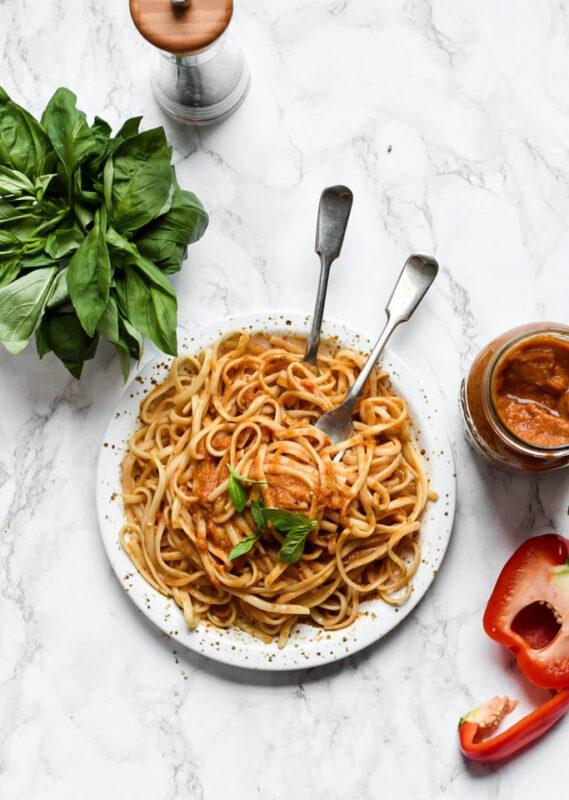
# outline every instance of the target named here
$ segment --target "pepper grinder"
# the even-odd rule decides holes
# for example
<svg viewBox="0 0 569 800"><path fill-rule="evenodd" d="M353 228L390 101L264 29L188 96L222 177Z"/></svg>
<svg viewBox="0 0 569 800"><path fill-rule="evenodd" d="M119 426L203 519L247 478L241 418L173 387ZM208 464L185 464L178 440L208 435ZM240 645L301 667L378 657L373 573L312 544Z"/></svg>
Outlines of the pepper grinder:
<svg viewBox="0 0 569 800"><path fill-rule="evenodd" d="M197 126L212 125L225 119L239 107L248 92L250 81L250 71L242 49L228 29L233 11L233 0L130 0L131 15L140 34L158 49L152 69L151 80L154 96L163 110L176 119Z"/></svg>

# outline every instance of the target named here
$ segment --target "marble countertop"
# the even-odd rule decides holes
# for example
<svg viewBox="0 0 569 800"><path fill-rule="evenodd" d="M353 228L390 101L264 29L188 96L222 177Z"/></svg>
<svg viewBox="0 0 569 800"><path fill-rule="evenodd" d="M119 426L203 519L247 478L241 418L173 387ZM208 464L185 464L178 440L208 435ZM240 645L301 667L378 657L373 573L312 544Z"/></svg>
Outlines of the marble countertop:
<svg viewBox="0 0 569 800"><path fill-rule="evenodd" d="M127 1L2 3L0 7L3 54L2 84L15 99L39 113L57 85L70 86L89 115L100 113L116 127L128 115L143 114L145 127L163 123L173 144L180 183L196 192L211 213L211 226L176 279L182 324L191 327L234 313L265 309L311 310L319 271L313 248L316 207L322 186L343 182L352 188L356 199L341 259L333 268L326 314L373 334L382 326L384 299L410 251L433 253L442 272L412 325L398 332L393 348L409 363L431 371L440 387L457 466L459 501L451 546L437 580L417 610L381 643L332 666L286 674L255 673L224 667L169 643L135 610L112 573L99 538L94 499L95 463L106 422L122 388L119 365L104 346L78 383L50 356L39 362L32 346L17 359L0 352L0 796L5 800L52 800L109 798L311 800L335 798L531 798L537 773L542 798L566 790L565 766L559 755L569 730L565 719L536 746L499 767L466 764L458 752L456 726L460 715L496 693L512 692L526 709L543 697L520 679L511 658L483 634L481 616L500 567L518 544L533 533L569 529L567 472L533 479L507 477L481 464L465 444L458 408L459 380L478 348L499 332L529 320L567 321L566 280L569 258L569 11L559 2L385 0L283 0L238 2L234 26L250 56L253 82L242 109L220 127L197 132L166 120L152 99L148 77L151 50L130 23Z"/></svg>

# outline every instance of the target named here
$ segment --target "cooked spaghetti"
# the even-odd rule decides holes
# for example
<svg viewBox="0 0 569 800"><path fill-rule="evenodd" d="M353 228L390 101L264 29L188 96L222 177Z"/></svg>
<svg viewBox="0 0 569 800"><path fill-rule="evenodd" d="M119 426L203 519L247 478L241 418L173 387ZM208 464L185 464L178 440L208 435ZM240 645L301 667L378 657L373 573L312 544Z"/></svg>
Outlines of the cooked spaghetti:
<svg viewBox="0 0 569 800"><path fill-rule="evenodd" d="M332 446L326 435L311 425L323 413L339 404L359 373L365 357L350 350L323 344L319 357L319 375L302 363L304 348L300 339L235 331L198 355L185 355L174 360L167 380L153 389L140 404L140 425L132 436L121 468L127 522L121 532L122 545L148 584L176 601L190 629L203 620L224 628L235 625L268 642L275 636L282 648L296 622L305 622L331 632L349 626L358 616L361 601L378 597L395 606L405 602L412 590L412 579L420 563L419 520L428 500L433 498L421 456L411 440L406 402L392 392L386 373L376 366L354 411L352 439ZM267 506L302 514L318 524L307 536L304 552L295 564L278 559L284 536L270 524L259 534L249 504L258 497ZM246 484L249 501L241 514L237 512L228 491L228 463L244 478L265 482L259 485ZM256 533L259 537L248 553L230 560L233 547ZM345 448L343 458L335 463L334 457Z"/></svg>

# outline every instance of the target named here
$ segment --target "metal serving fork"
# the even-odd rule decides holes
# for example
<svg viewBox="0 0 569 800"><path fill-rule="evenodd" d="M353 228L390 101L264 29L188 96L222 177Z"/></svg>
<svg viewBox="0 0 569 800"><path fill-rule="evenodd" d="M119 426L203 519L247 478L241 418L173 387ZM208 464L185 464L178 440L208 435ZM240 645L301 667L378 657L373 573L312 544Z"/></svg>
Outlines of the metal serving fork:
<svg viewBox="0 0 569 800"><path fill-rule="evenodd" d="M352 416L355 403L394 329L401 323L409 320L437 275L439 265L433 258L422 255L411 255L405 264L386 306L387 322L372 352L341 405L323 414L315 424L315 427L327 434L334 445L346 441L352 434ZM342 457L342 452L335 460Z"/></svg>

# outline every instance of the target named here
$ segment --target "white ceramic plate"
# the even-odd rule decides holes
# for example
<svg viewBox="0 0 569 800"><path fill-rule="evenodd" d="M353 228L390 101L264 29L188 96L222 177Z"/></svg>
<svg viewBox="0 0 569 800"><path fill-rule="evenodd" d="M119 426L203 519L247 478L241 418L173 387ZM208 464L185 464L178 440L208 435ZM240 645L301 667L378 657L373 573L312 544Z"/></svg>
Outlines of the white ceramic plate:
<svg viewBox="0 0 569 800"><path fill-rule="evenodd" d="M162 356L149 363L125 390L114 411L100 451L97 476L97 502L100 527L105 547L115 573L131 599L145 615L167 634L191 649L219 661L244 668L282 670L316 666L335 661L355 652L378 640L402 621L415 607L433 581L443 558L451 533L455 503L455 475L451 448L440 412L439 392L426 376L414 374L390 350L386 350L381 362L389 371L393 386L408 402L418 444L424 450L433 489L439 493L439 501L427 504L421 530L422 560L414 579L412 595L402 607L394 608L378 599L362 604L362 612L353 625L339 631L325 632L310 626L299 625L283 649L279 650L276 643L266 644L235 627L224 631L204 622L193 631L188 629L176 604L150 587L138 573L119 543L119 532L125 520L120 480L120 464L125 453L129 437L136 427L140 401L156 381L166 378L171 358ZM310 326L310 318L296 313L274 312L233 317L191 333L181 331L179 351L197 353L228 331L238 328L260 331L306 335ZM356 350L368 352L374 344L372 340L337 323L324 322L323 338L337 336L341 343Z"/></svg>

